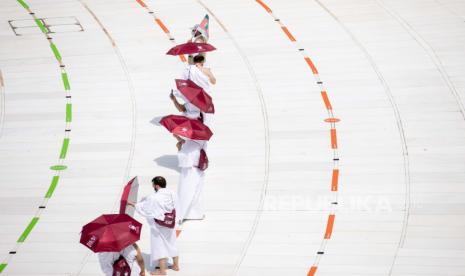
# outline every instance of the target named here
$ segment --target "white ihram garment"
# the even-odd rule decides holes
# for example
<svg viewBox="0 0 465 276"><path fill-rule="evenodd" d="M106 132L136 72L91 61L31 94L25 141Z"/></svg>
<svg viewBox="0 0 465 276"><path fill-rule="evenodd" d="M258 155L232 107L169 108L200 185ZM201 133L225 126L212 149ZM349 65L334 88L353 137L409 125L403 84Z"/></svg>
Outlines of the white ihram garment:
<svg viewBox="0 0 465 276"><path fill-rule="evenodd" d="M136 259L137 253L136 249L131 245L119 252L104 252L98 253L98 257L101 269L106 276L113 276L113 266L114 262L118 259L121 254L126 260L131 269L131 275L140 275L140 269L138 265L133 265Z"/></svg>
<svg viewBox="0 0 465 276"><path fill-rule="evenodd" d="M151 262L154 263L161 259L178 256L178 252L176 244L176 232L174 228L170 228L159 225L153 219L164 220L164 213L170 213L175 208L177 213L177 197L175 193L167 189L161 188L155 193L147 197L136 204L136 210L140 215L145 216L150 227L151 235Z"/></svg>
<svg viewBox="0 0 465 276"><path fill-rule="evenodd" d="M178 154L178 160L181 170L178 189L179 207L179 215L177 218L178 222L184 219L203 219L204 215L204 210L202 202L202 193L204 172L197 168L202 147L202 144L196 141L186 140Z"/></svg>
<svg viewBox="0 0 465 276"><path fill-rule="evenodd" d="M182 74L182 79L186 80L189 79L202 88L211 96L211 94L212 90L210 81L207 75L204 74L197 66L193 65L187 65ZM210 127L212 124L212 114L203 113L203 123L208 126ZM196 108L198 107L193 106ZM188 107L185 108L188 109Z"/></svg>

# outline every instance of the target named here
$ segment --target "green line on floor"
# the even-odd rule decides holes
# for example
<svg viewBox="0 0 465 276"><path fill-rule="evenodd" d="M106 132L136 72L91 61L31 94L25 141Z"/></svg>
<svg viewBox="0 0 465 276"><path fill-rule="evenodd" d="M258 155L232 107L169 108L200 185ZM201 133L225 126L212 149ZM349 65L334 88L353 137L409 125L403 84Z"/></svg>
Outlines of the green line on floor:
<svg viewBox="0 0 465 276"><path fill-rule="evenodd" d="M17 0L18 3L22 5L25 9L29 9L29 6L22 0ZM1 273L1 269L0 271ZM6 267L6 264L5 265Z"/></svg>
<svg viewBox="0 0 465 276"><path fill-rule="evenodd" d="M67 166L65 165L53 165L55 166L51 166L50 169L53 170L58 171L67 169Z"/></svg>
<svg viewBox="0 0 465 276"><path fill-rule="evenodd" d="M62 78L65 90L70 90L70 86L68 78L68 75L66 73L62 73Z"/></svg>
<svg viewBox="0 0 465 276"><path fill-rule="evenodd" d="M18 240L20 243L24 242L34 227L37 223L39 219L38 217L34 217L29 224L22 234Z"/></svg>
<svg viewBox="0 0 465 276"><path fill-rule="evenodd" d="M6 268L7 264L5 263L1 263L0 266L0 273L2 273L2 271Z"/></svg>
<svg viewBox="0 0 465 276"><path fill-rule="evenodd" d="M72 120L72 104L68 104L70 103L66 104L66 122L71 122Z"/></svg>
<svg viewBox="0 0 465 276"><path fill-rule="evenodd" d="M55 189L57 185L59 180L59 176L54 176L52 179L51 185L50 186L45 196L45 198L51 198L51 196L52 196Z"/></svg>
<svg viewBox="0 0 465 276"><path fill-rule="evenodd" d="M35 21L37 25L44 34L47 34L48 32L42 21L39 19L35 19Z"/></svg>
<svg viewBox="0 0 465 276"><path fill-rule="evenodd" d="M50 46L57 60L60 61L62 60L62 58L55 44L54 43L50 43Z"/></svg>
<svg viewBox="0 0 465 276"><path fill-rule="evenodd" d="M63 141L63 142L60 155L60 159L62 159L66 158L67 153L69 144L69 138L65 138Z"/></svg>

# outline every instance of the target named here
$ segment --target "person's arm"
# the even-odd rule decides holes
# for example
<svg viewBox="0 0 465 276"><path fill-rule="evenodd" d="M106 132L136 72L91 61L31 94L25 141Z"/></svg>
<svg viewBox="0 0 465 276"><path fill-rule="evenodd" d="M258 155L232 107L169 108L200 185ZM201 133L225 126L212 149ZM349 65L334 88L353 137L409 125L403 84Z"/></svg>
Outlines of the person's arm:
<svg viewBox="0 0 465 276"><path fill-rule="evenodd" d="M141 271L140 274L140 276L145 276L145 265L143 257L140 249L136 243L134 243L133 246L137 253L136 256L136 260Z"/></svg>
<svg viewBox="0 0 465 276"><path fill-rule="evenodd" d="M210 83L215 84L216 84L216 79L213 74L209 68L202 68L202 72L207 75L207 76L209 79Z"/></svg>
<svg viewBox="0 0 465 276"><path fill-rule="evenodd" d="M187 111L185 110L187 109L183 106L185 105L180 104L177 100L173 93L173 90L170 94L170 98L173 102L175 106L178 110L178 111L183 112Z"/></svg>

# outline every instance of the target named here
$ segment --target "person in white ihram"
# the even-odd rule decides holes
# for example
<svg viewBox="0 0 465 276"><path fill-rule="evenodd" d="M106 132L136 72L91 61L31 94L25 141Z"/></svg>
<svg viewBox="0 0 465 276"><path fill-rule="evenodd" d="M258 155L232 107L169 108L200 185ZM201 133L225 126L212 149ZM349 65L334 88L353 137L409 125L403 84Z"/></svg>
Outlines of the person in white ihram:
<svg viewBox="0 0 465 276"><path fill-rule="evenodd" d="M205 57L201 55L196 55L193 59L193 65L187 65L183 72L182 71L181 79L187 80L188 79L192 81L199 86L204 89L204 91L211 95L212 90L211 86L216 84L216 79L213 74L209 68L204 67L205 61ZM212 125L211 124L211 115L202 112L203 123L208 126ZM184 105L185 111L200 112L199 109L191 104L189 105ZM175 103L176 107L182 112L184 110L179 109L177 104ZM173 97L170 94L170 98L174 101Z"/></svg>
<svg viewBox="0 0 465 276"><path fill-rule="evenodd" d="M158 263L159 268L150 274L154 275L166 275L167 263L167 258L173 258L172 270L179 271L179 263L178 250L176 244L176 232L174 225L177 207L177 195L172 191L166 189L166 181L162 176L158 176L152 179L152 182L155 193L145 198L137 203L128 202L128 205L134 206L137 212L141 215L146 218L150 226L151 234L151 259L152 264ZM167 214L175 215L171 217L173 222L171 226L161 225L167 222Z"/></svg>
<svg viewBox="0 0 465 276"><path fill-rule="evenodd" d="M128 264L131 268L131 275L136 275L145 276L145 266L143 257L139 248L136 243L135 243L125 248L119 252L104 252L98 253L98 257L101 269L106 276L113 276L113 265L119 258L122 254ZM133 265L134 261L138 261L137 262L139 269Z"/></svg>
<svg viewBox="0 0 465 276"><path fill-rule="evenodd" d="M178 165L181 169L181 171L178 186L179 210L178 222L181 223L186 219L193 219L195 220L204 218L204 211L202 199L202 194L204 173L199 167L200 151L203 147L203 141L183 140L179 142L181 144L178 154Z"/></svg>

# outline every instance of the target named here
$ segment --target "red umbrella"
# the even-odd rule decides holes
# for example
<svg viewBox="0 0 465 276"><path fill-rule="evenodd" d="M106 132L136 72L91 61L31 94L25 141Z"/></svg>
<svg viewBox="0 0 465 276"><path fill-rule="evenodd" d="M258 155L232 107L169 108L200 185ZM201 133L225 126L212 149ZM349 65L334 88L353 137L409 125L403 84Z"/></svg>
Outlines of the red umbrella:
<svg viewBox="0 0 465 276"><path fill-rule="evenodd" d="M174 134L187 138L195 140L209 140L213 134L208 127L198 120L194 119L190 119L184 116L174 115L169 115L162 118L160 122L167 130Z"/></svg>
<svg viewBox="0 0 465 276"><path fill-rule="evenodd" d="M126 213L127 214L134 217L134 213L135 209L131 206L127 205L128 201L132 202L136 202L137 201L137 197L139 185L137 177L135 177L129 181L124 188L121 198L120 203L120 209L119 213L122 214Z"/></svg>
<svg viewBox="0 0 465 276"><path fill-rule="evenodd" d="M166 54L169 55L175 55L190 54L206 52L216 50L216 48L210 44L206 43L187 42L187 43L177 45L170 49Z"/></svg>
<svg viewBox="0 0 465 276"><path fill-rule="evenodd" d="M188 101L197 107L202 111L208 113L214 113L214 107L211 96L207 94L204 90L193 82L194 81L188 80L176 79L175 81L178 90L185 96Z"/></svg>
<svg viewBox="0 0 465 276"><path fill-rule="evenodd" d="M80 243L84 245L94 252L118 252L139 240L141 232L142 224L126 214L105 214L97 218L91 222L83 226L81 233Z"/></svg>

